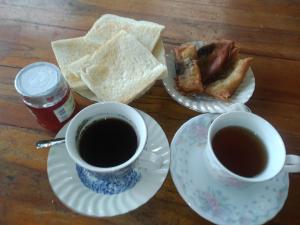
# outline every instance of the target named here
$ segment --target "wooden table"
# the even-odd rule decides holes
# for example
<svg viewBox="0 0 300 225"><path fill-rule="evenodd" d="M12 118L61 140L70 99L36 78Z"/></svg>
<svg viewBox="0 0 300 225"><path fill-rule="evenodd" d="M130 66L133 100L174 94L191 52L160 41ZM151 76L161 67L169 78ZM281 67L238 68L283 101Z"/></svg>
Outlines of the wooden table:
<svg viewBox="0 0 300 225"><path fill-rule="evenodd" d="M145 205L127 214L111 218L100 219L81 216L69 210L56 198L49 184L47 174L47 151L36 151L34 145L37 140L50 138L53 136L40 127L20 99L14 88L13 82L18 71L27 64L39 61L56 62L50 43L54 40L80 36L86 33L96 19L105 13L110 13L142 20L148 20L163 24L166 28L162 36L167 51L181 43L192 40L210 40L218 38L232 39L238 42L243 56L253 56L255 59L252 65L256 81L256 88L253 96L247 104L254 112L266 118L278 129L284 140L288 153L300 154L300 1L218 0L214 1L202 0L167 0L161 1L155 0L141 1L137 0L123 1L106 0L58 1L32 0L16 1L0 1L0 128L0 224L6 225L59 224L106 224L112 225L139 224L144 225L165 224L211 224L191 210L179 195L169 175L161 190ZM199 114L176 103L166 92L160 80L145 95L130 104L153 116L162 126L170 142L177 129L187 120ZM268 224L300 224L300 175L290 175L289 195L283 210ZM80 106L89 104L80 100Z"/></svg>

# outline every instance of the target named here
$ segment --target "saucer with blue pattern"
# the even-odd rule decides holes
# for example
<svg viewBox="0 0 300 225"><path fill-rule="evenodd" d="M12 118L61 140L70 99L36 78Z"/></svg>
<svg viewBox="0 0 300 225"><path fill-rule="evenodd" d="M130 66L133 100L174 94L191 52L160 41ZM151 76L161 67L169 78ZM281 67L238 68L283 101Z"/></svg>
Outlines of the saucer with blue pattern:
<svg viewBox="0 0 300 225"><path fill-rule="evenodd" d="M175 185L180 195L191 208L202 217L213 223L223 225L250 225L263 224L272 219L283 207L288 195L289 183L289 178L286 172L282 171L276 176L270 180L241 187L237 187L234 183L225 184L209 175L204 162L204 150L207 138L208 128L211 123L219 114L204 114L195 117L183 124L176 133L171 144L171 175Z"/></svg>
<svg viewBox="0 0 300 225"><path fill-rule="evenodd" d="M170 162L170 150L168 141L164 132L158 123L149 115L139 110L146 123L148 133L147 142L144 151L151 151L161 157L163 166L159 169L149 168L130 168L118 176L105 176L94 173L83 168L75 164L68 154L64 144L53 146L49 149L47 171L50 185L53 191L61 202L69 208L78 213L83 215L95 217L107 217L119 215L129 212L141 206L151 199L157 192L163 184L168 173ZM55 138L64 137L68 124L66 124L58 133Z"/></svg>

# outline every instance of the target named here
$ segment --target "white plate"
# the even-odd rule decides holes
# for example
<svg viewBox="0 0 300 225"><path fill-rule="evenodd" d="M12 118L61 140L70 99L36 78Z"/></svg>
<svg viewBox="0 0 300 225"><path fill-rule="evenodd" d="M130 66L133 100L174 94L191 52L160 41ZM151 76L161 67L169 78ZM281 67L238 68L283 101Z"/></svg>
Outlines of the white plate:
<svg viewBox="0 0 300 225"><path fill-rule="evenodd" d="M175 62L175 58L174 53L171 53L166 56L168 72L168 76L162 81L165 87L170 96L180 104L195 111L201 112L203 113L207 112L214 113L221 113L226 112L231 105L235 103L245 103L249 100L253 93L255 88L255 80L254 75L251 68L248 70L245 78L239 87L234 94L229 100L228 102L219 100L205 94L201 94L193 96L185 96L181 94L181 93L177 91L176 86L174 79L176 77ZM195 42L199 47L203 45L203 42L199 41Z"/></svg>
<svg viewBox="0 0 300 225"><path fill-rule="evenodd" d="M163 165L161 169L157 170L147 169L149 170L141 170L141 177L134 187L118 194L109 195L96 193L83 185L78 176L76 169L76 164L72 161L67 152L64 144L55 146L50 149L48 157L48 166L47 170L50 184L57 197L69 208L80 214L96 217L105 217L119 215L134 210L145 203L152 198L162 185L168 173L170 161L170 150L168 141L164 132L157 122L147 114L140 111L141 114L145 120L149 134L146 145L148 151L156 152L163 160ZM66 124L55 137L64 137L67 126Z"/></svg>
<svg viewBox="0 0 300 225"><path fill-rule="evenodd" d="M215 224L230 225L251 225L262 224L273 218L282 208L288 196L289 180L288 175L283 171L274 178L268 181L243 187L236 187L232 184L231 186L222 184L222 183L209 175L203 162L203 151L206 144L207 133L209 124L216 118L217 114L205 114L193 118L188 121L178 130L173 139L171 145L171 173L175 186L182 197L191 208L201 216Z"/></svg>

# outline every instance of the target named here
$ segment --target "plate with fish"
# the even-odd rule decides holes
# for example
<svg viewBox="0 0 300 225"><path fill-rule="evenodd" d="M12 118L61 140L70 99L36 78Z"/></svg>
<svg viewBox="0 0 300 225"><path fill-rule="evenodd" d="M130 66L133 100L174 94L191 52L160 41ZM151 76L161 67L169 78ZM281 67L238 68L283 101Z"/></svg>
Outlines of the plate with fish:
<svg viewBox="0 0 300 225"><path fill-rule="evenodd" d="M180 104L195 111L206 113L220 113L227 112L233 104L239 103L244 104L249 100L253 93L255 88L255 78L250 65L253 59L252 57L241 58L239 54L239 49L233 41L227 40L221 40L208 43L198 41L186 43L176 48L168 54L166 56L168 71L168 76L163 81L165 88L172 98Z"/></svg>

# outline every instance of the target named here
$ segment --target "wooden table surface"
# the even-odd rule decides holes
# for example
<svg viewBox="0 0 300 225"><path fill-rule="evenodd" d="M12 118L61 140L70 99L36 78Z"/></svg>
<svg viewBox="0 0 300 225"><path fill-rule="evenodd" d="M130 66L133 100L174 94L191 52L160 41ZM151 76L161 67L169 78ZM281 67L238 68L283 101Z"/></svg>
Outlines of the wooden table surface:
<svg viewBox="0 0 300 225"><path fill-rule="evenodd" d="M247 104L255 113L267 119L278 129L284 140L288 153L300 154L300 2L283 0L271 1L249 0L242 1L236 0L166 0L162 1L154 0L143 1L135 0L126 1L104 0L68 0L64 1L28 0L18 0L10 1L0 0L0 7L0 143L0 225L65 224L88 224L115 225L136 224L140 225L169 224L185 225L192 224L211 224L191 210L179 195L169 174L160 191L145 205L127 214L110 218L91 218L79 215L66 208L55 196L49 184L47 174L47 151L36 151L34 145L37 140L54 137L40 127L22 102L13 85L15 76L20 69L30 63L42 61L56 62L50 43L54 40L80 36L85 34L97 18L106 13L110 13L142 20L148 20L163 24L166 28L162 35L163 40L167 51L181 43L192 40L210 40L220 38L232 39L239 43L242 55L255 57L252 66L256 81L256 88L253 96ZM176 103L166 92L160 80L143 96L130 104L148 113L158 121L171 141L177 129L187 120L199 114ZM291 174L289 196L282 210L269 224L293 225L300 224L300 175ZM89 103L78 101L82 107Z"/></svg>

